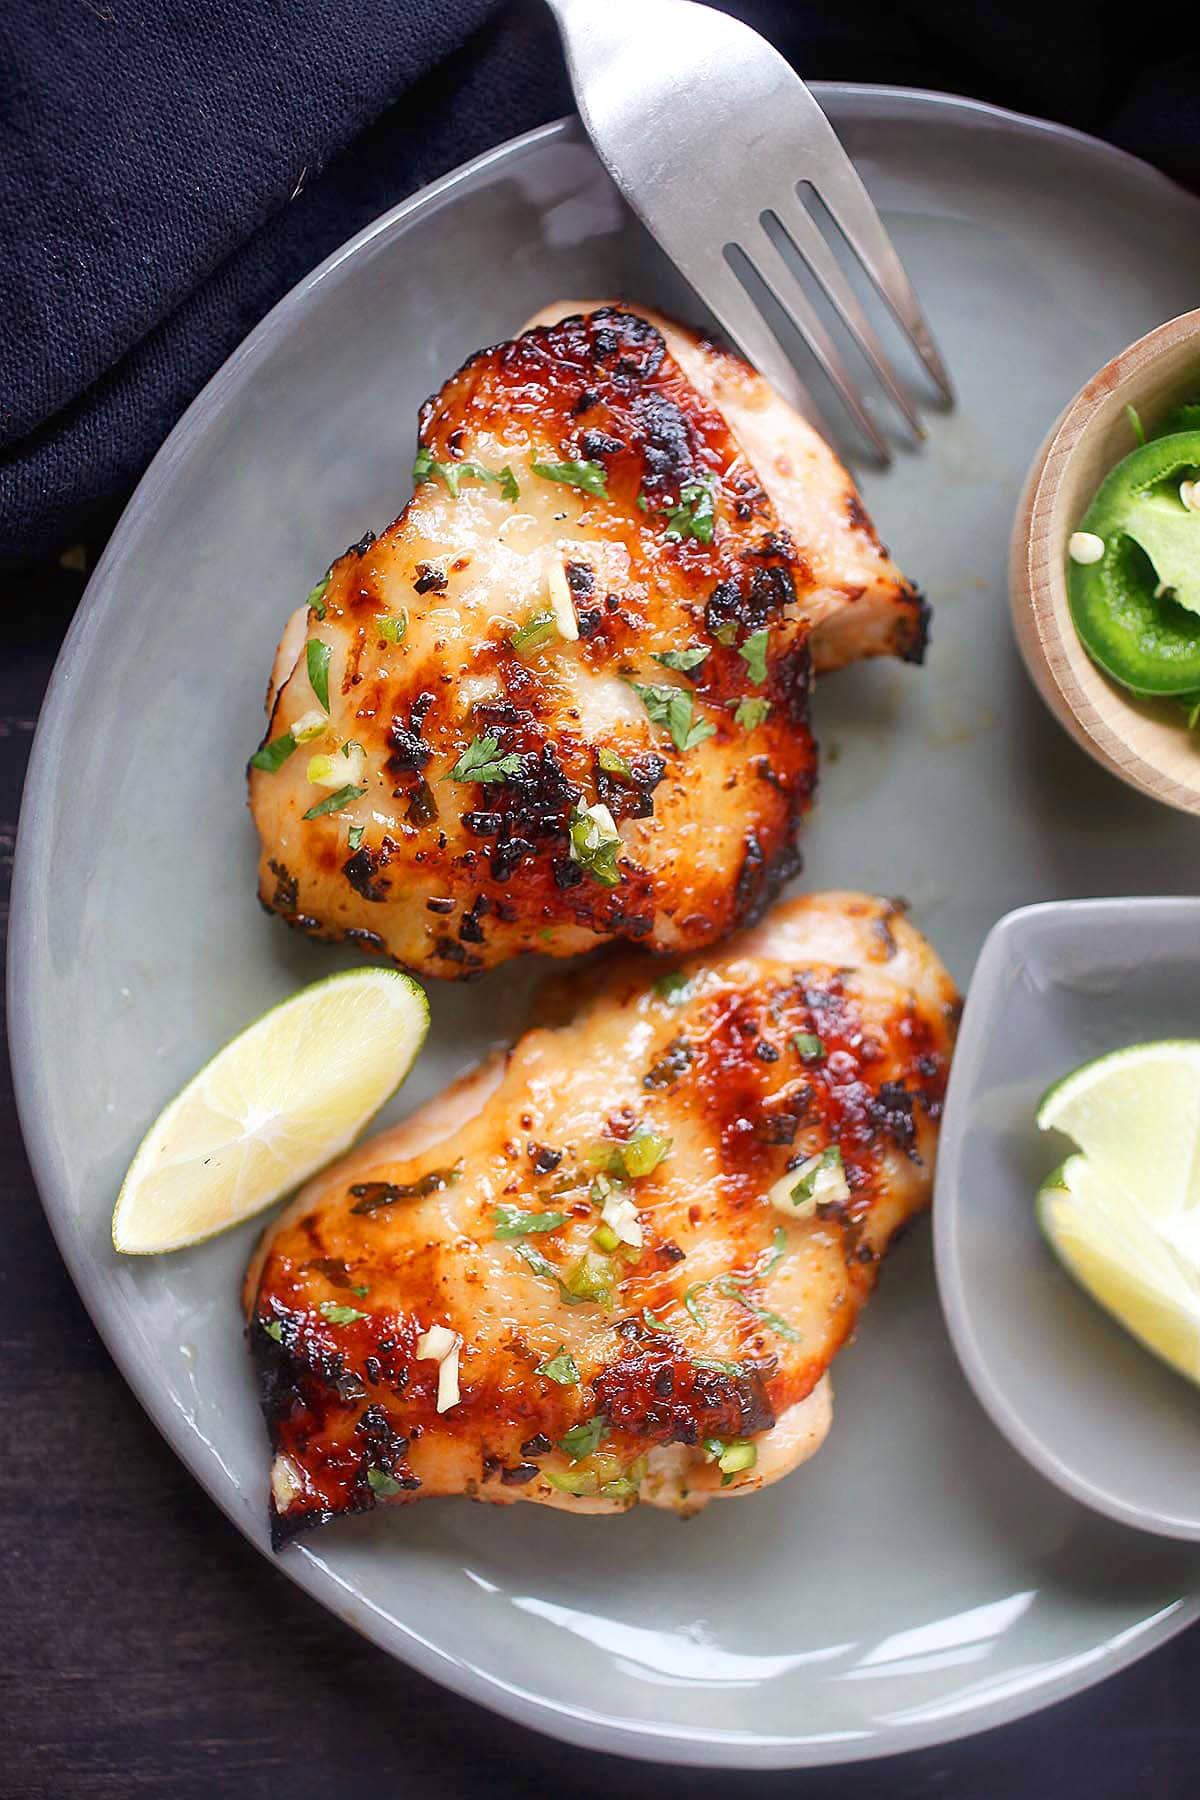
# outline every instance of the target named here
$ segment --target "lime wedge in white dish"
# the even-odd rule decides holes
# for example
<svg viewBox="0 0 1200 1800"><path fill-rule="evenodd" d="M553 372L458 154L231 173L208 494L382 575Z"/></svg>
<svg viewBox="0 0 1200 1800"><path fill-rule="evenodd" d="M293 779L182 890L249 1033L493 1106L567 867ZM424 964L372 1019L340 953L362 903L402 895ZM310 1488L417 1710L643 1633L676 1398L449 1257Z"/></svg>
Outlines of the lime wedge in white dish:
<svg viewBox="0 0 1200 1800"><path fill-rule="evenodd" d="M1200 1041L1173 1040L1136 1046L1107 1055L1073 1072L1049 1091L1039 1107L1038 1127L1063 1132L1080 1148L1042 1185L1037 1201L1040 1226L1063 1263L1087 1291L1145 1345L1192 1380L1200 1381Z"/></svg>
<svg viewBox="0 0 1200 1800"><path fill-rule="evenodd" d="M364 968L324 978L277 1005L225 1046L164 1109L143 1140L125 1178L113 1214L114 1247L125 1254L148 1255L191 1246L245 1221L288 1193L348 1147L405 1079L424 1041L429 1021L428 1000L416 980L394 969Z"/></svg>

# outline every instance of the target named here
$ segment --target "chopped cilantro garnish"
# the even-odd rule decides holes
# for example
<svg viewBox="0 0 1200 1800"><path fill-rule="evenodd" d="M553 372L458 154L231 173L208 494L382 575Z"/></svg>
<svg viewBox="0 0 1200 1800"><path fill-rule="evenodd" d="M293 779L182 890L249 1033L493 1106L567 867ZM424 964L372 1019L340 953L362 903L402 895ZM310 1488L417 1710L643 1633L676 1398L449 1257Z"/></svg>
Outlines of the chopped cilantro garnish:
<svg viewBox="0 0 1200 1800"><path fill-rule="evenodd" d="M772 1244L769 1250L765 1252L757 1270L757 1276L761 1279L770 1275L786 1253L787 1245L787 1236L781 1227L776 1227L773 1233Z"/></svg>
<svg viewBox="0 0 1200 1800"><path fill-rule="evenodd" d="M534 461L531 465L533 472L544 479L575 487L601 499L607 499L607 472L601 463L593 461L568 461L557 463Z"/></svg>
<svg viewBox="0 0 1200 1800"><path fill-rule="evenodd" d="M513 503L519 498L519 486L510 465L506 464L499 472L491 471L479 463L468 461L448 463L435 460L429 448L423 447L418 450L413 467L413 480L418 484L431 479L440 479L454 499L459 497L461 480L471 478L500 485L502 498Z"/></svg>
<svg viewBox="0 0 1200 1800"><path fill-rule="evenodd" d="M367 1477L370 1487L375 1495L385 1497L391 1497L403 1491L399 1482L388 1472L374 1468L368 1468Z"/></svg>
<svg viewBox="0 0 1200 1800"><path fill-rule="evenodd" d="M752 680L758 685L766 680L767 668L766 662L769 637L769 628L764 627L748 636L738 650L738 654L746 663Z"/></svg>
<svg viewBox="0 0 1200 1800"><path fill-rule="evenodd" d="M361 846L365 830L362 825L351 825L348 831L348 846L351 851L357 851Z"/></svg>
<svg viewBox="0 0 1200 1800"><path fill-rule="evenodd" d="M309 821L341 810L352 801L361 797L366 791L365 786L347 785L309 808L303 816L303 820Z"/></svg>
<svg viewBox="0 0 1200 1800"><path fill-rule="evenodd" d="M791 1041L805 1063L818 1063L824 1060L827 1053L822 1039L814 1033L799 1033L794 1035Z"/></svg>
<svg viewBox="0 0 1200 1800"><path fill-rule="evenodd" d="M366 1313L354 1307L329 1300L320 1302L318 1310L329 1323L336 1325L346 1325L368 1316Z"/></svg>
<svg viewBox="0 0 1200 1800"><path fill-rule="evenodd" d="M698 646L679 651L667 651L653 654L653 659L668 669L681 672L689 672L703 663L711 653L710 647Z"/></svg>
<svg viewBox="0 0 1200 1800"><path fill-rule="evenodd" d="M772 709L772 703L764 697L757 696L743 698L737 703L734 714L736 724L747 732L753 731L766 720Z"/></svg>
<svg viewBox="0 0 1200 1800"><path fill-rule="evenodd" d="M787 1341L798 1343L802 1342L802 1334L798 1331L777 1313L769 1309L757 1307L746 1300L744 1296L739 1296L743 1304L754 1316Z"/></svg>
<svg viewBox="0 0 1200 1800"><path fill-rule="evenodd" d="M326 615L326 608L324 602L324 597L331 579L331 568L323 577L309 592L306 603L307 607L314 611L318 620L323 620Z"/></svg>
<svg viewBox="0 0 1200 1800"><path fill-rule="evenodd" d="M558 1269L538 1251L530 1245L517 1241L513 1246L513 1250L535 1274L558 1281Z"/></svg>
<svg viewBox="0 0 1200 1800"><path fill-rule="evenodd" d="M559 1448L575 1463L593 1454L608 1431L607 1422L597 1415L569 1430L559 1441Z"/></svg>
<svg viewBox="0 0 1200 1800"><path fill-rule="evenodd" d="M264 1321L263 1328L266 1334L278 1344L282 1345L282 1322L276 1319L268 1322Z"/></svg>
<svg viewBox="0 0 1200 1800"><path fill-rule="evenodd" d="M532 612L524 623L509 638L510 646L520 654L540 647L559 634L554 614L549 609Z"/></svg>
<svg viewBox="0 0 1200 1800"><path fill-rule="evenodd" d="M326 713L330 712L328 680L331 646L317 639L310 639L307 644L306 655L308 677L314 694Z"/></svg>
<svg viewBox="0 0 1200 1800"><path fill-rule="evenodd" d="M273 740L258 750L250 759L252 767L270 773L275 773L293 753L297 747L296 740L292 733L288 732Z"/></svg>
<svg viewBox="0 0 1200 1800"><path fill-rule="evenodd" d="M685 1308L696 1324L703 1329L707 1323L707 1317L694 1297L699 1292L709 1286L710 1282L706 1280L691 1285L686 1291L683 1298Z"/></svg>
<svg viewBox="0 0 1200 1800"><path fill-rule="evenodd" d="M668 512L665 534L668 538L677 540L690 536L704 543L711 543L715 519L713 477L684 485L680 493L679 503Z"/></svg>
<svg viewBox="0 0 1200 1800"><path fill-rule="evenodd" d="M665 726L676 748L683 753L690 750L714 734L715 727L708 721L694 722L694 700L691 692L680 687L646 685L630 682L640 698L651 721Z"/></svg>
<svg viewBox="0 0 1200 1800"><path fill-rule="evenodd" d="M564 1282L560 1277L557 1268L532 1246L523 1242L513 1242L512 1249L523 1260L533 1273L556 1282L560 1297L564 1304L572 1306L600 1299L605 1305L610 1297L609 1286L601 1280L601 1269L611 1280L611 1272L606 1264L598 1264L597 1259L584 1257Z"/></svg>
<svg viewBox="0 0 1200 1800"><path fill-rule="evenodd" d="M578 1385L581 1379L579 1370L573 1358L561 1344L553 1356L537 1366L535 1373L543 1376L561 1386Z"/></svg>
<svg viewBox="0 0 1200 1800"><path fill-rule="evenodd" d="M448 774L448 778L458 782L476 781L485 783L502 782L519 773L521 768L520 754L513 752L498 755L500 741L493 734L482 737L476 736L463 752Z"/></svg>
<svg viewBox="0 0 1200 1800"><path fill-rule="evenodd" d="M802 1341L801 1334L778 1314L768 1309L759 1307L748 1300L742 1289L757 1277L753 1275L737 1276L731 1275L719 1278L714 1284L719 1292L729 1298L738 1300L751 1314L788 1341L797 1343Z"/></svg>
<svg viewBox="0 0 1200 1800"><path fill-rule="evenodd" d="M507 1240L530 1234L541 1234L555 1231L567 1222L567 1214L555 1211L526 1211L513 1205L499 1203L493 1211L494 1234L497 1239Z"/></svg>
<svg viewBox="0 0 1200 1800"><path fill-rule="evenodd" d="M802 1334L778 1314L768 1309L751 1308L750 1309L759 1319L780 1336L793 1343L803 1342Z"/></svg>
<svg viewBox="0 0 1200 1800"><path fill-rule="evenodd" d="M573 807L569 822L570 858L586 869L597 881L606 886L617 886L622 879L617 863L621 840L609 809L599 803L589 807Z"/></svg>
<svg viewBox="0 0 1200 1800"><path fill-rule="evenodd" d="M732 646L736 640L737 630L737 625L735 621L729 620L716 627L712 634L718 643L726 647Z"/></svg>

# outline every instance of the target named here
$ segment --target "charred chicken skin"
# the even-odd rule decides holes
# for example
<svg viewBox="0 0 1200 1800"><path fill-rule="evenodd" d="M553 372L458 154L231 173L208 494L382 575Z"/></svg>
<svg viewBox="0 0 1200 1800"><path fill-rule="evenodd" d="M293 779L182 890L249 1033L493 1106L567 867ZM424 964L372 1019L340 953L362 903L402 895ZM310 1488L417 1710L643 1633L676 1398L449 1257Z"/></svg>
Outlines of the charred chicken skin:
<svg viewBox="0 0 1200 1800"><path fill-rule="evenodd" d="M550 990L536 1023L507 1056L493 1059L394 1130L373 1139L312 1181L267 1233L247 1274L244 1303L272 1443L271 1514L276 1543L339 1516L443 1494L616 1513L641 1500L686 1513L717 1496L750 1493L787 1472L819 1447L830 1422L829 1364L850 1335L892 1238L928 1201L937 1128L959 1005L942 965L894 904L845 893L792 901L719 951L665 965L632 955Z"/></svg>
<svg viewBox="0 0 1200 1800"><path fill-rule="evenodd" d="M310 936L350 940L430 976L467 977L527 949L563 957L620 938L679 954L716 942L758 910L796 862L796 833L813 791L817 755L808 722L811 669L881 652L920 658L924 606L881 548L849 477L820 437L739 360L672 325L628 308L603 306L548 321L472 358L422 410L415 497L382 538L366 537L337 561L283 634L268 697L269 731L250 768L250 803L261 841L260 898Z"/></svg>

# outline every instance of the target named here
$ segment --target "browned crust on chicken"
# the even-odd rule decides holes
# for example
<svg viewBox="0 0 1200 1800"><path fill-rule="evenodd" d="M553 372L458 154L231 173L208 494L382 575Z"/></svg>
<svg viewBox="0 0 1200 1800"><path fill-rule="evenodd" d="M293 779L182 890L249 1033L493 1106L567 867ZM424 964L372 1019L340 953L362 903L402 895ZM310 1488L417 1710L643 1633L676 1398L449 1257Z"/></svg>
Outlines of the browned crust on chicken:
<svg viewBox="0 0 1200 1800"><path fill-rule="evenodd" d="M813 425L777 394L768 381L723 343L646 307L629 302L588 300L558 302L535 315L529 325L545 324L566 315L616 305L639 314L661 331L671 355L704 399L719 411L746 454L804 562L810 578L800 600L810 627L813 668L818 675L867 657L888 655L919 664L928 640L929 608L919 589L902 574L880 539L851 475Z"/></svg>

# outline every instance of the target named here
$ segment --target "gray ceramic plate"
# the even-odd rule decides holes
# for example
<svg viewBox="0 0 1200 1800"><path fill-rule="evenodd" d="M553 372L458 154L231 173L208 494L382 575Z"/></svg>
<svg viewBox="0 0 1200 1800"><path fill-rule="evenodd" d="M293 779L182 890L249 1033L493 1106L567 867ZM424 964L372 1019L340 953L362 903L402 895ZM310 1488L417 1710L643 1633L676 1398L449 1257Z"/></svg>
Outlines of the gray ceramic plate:
<svg viewBox="0 0 1200 1800"><path fill-rule="evenodd" d="M1018 910L999 923L987 939L974 976L952 1074L937 1174L934 1233L939 1287L956 1347L971 1383L1001 1429L1033 1464L1068 1492L1114 1518L1171 1536L1200 1541L1200 1397L1193 1386L1144 1349L1074 1283L1040 1235L1030 1197L1073 1146L1058 1133L1042 1136L1032 1122L1042 1093L1072 1068L1127 1045L1195 1034L1200 1011L1200 901L1128 898L1037 905Z"/></svg>
<svg viewBox="0 0 1200 1800"><path fill-rule="evenodd" d="M270 1003L338 961L258 913L241 767L259 732L262 687L281 620L342 545L391 519L406 496L417 404L452 368L553 296L612 292L672 298L578 131L562 123L502 149L381 219L277 307L200 397L155 461L103 559L65 649L39 730L21 826L11 953L14 1058L29 1149L61 1248L109 1346L144 1405L213 1496L255 1543L264 1546L266 1449L241 1334L235 1291L251 1232L152 1264L118 1262L109 1247L108 1216L123 1169L148 1119L215 1047ZM903 1244L836 1375L837 1415L829 1443L809 1468L761 1497L681 1525L649 1511L616 1523L444 1502L330 1531L286 1553L281 1568L400 1658L493 1707L579 1743L664 1759L755 1766L833 1762L923 1745L1017 1716L1117 1668L1200 1612L1200 1552L1136 1537L1079 1509L1018 1458L972 1399L943 1330L924 1227ZM1193 303L1200 281L1200 207L1144 167L1074 136L943 97L830 87L821 94L886 215L958 377L962 404L866 494L899 558L929 589L937 614L929 668L854 669L821 689L817 716L826 754L820 817L808 838L807 881L904 894L963 980L991 923L1017 903L1057 895L1196 887L1195 825L1141 801L1087 761L1045 717L1009 644L1005 545L1023 470L1049 423L1087 375L1129 340ZM433 994L435 1031L402 1103L412 1105L470 1062L519 1014L530 970Z"/></svg>

